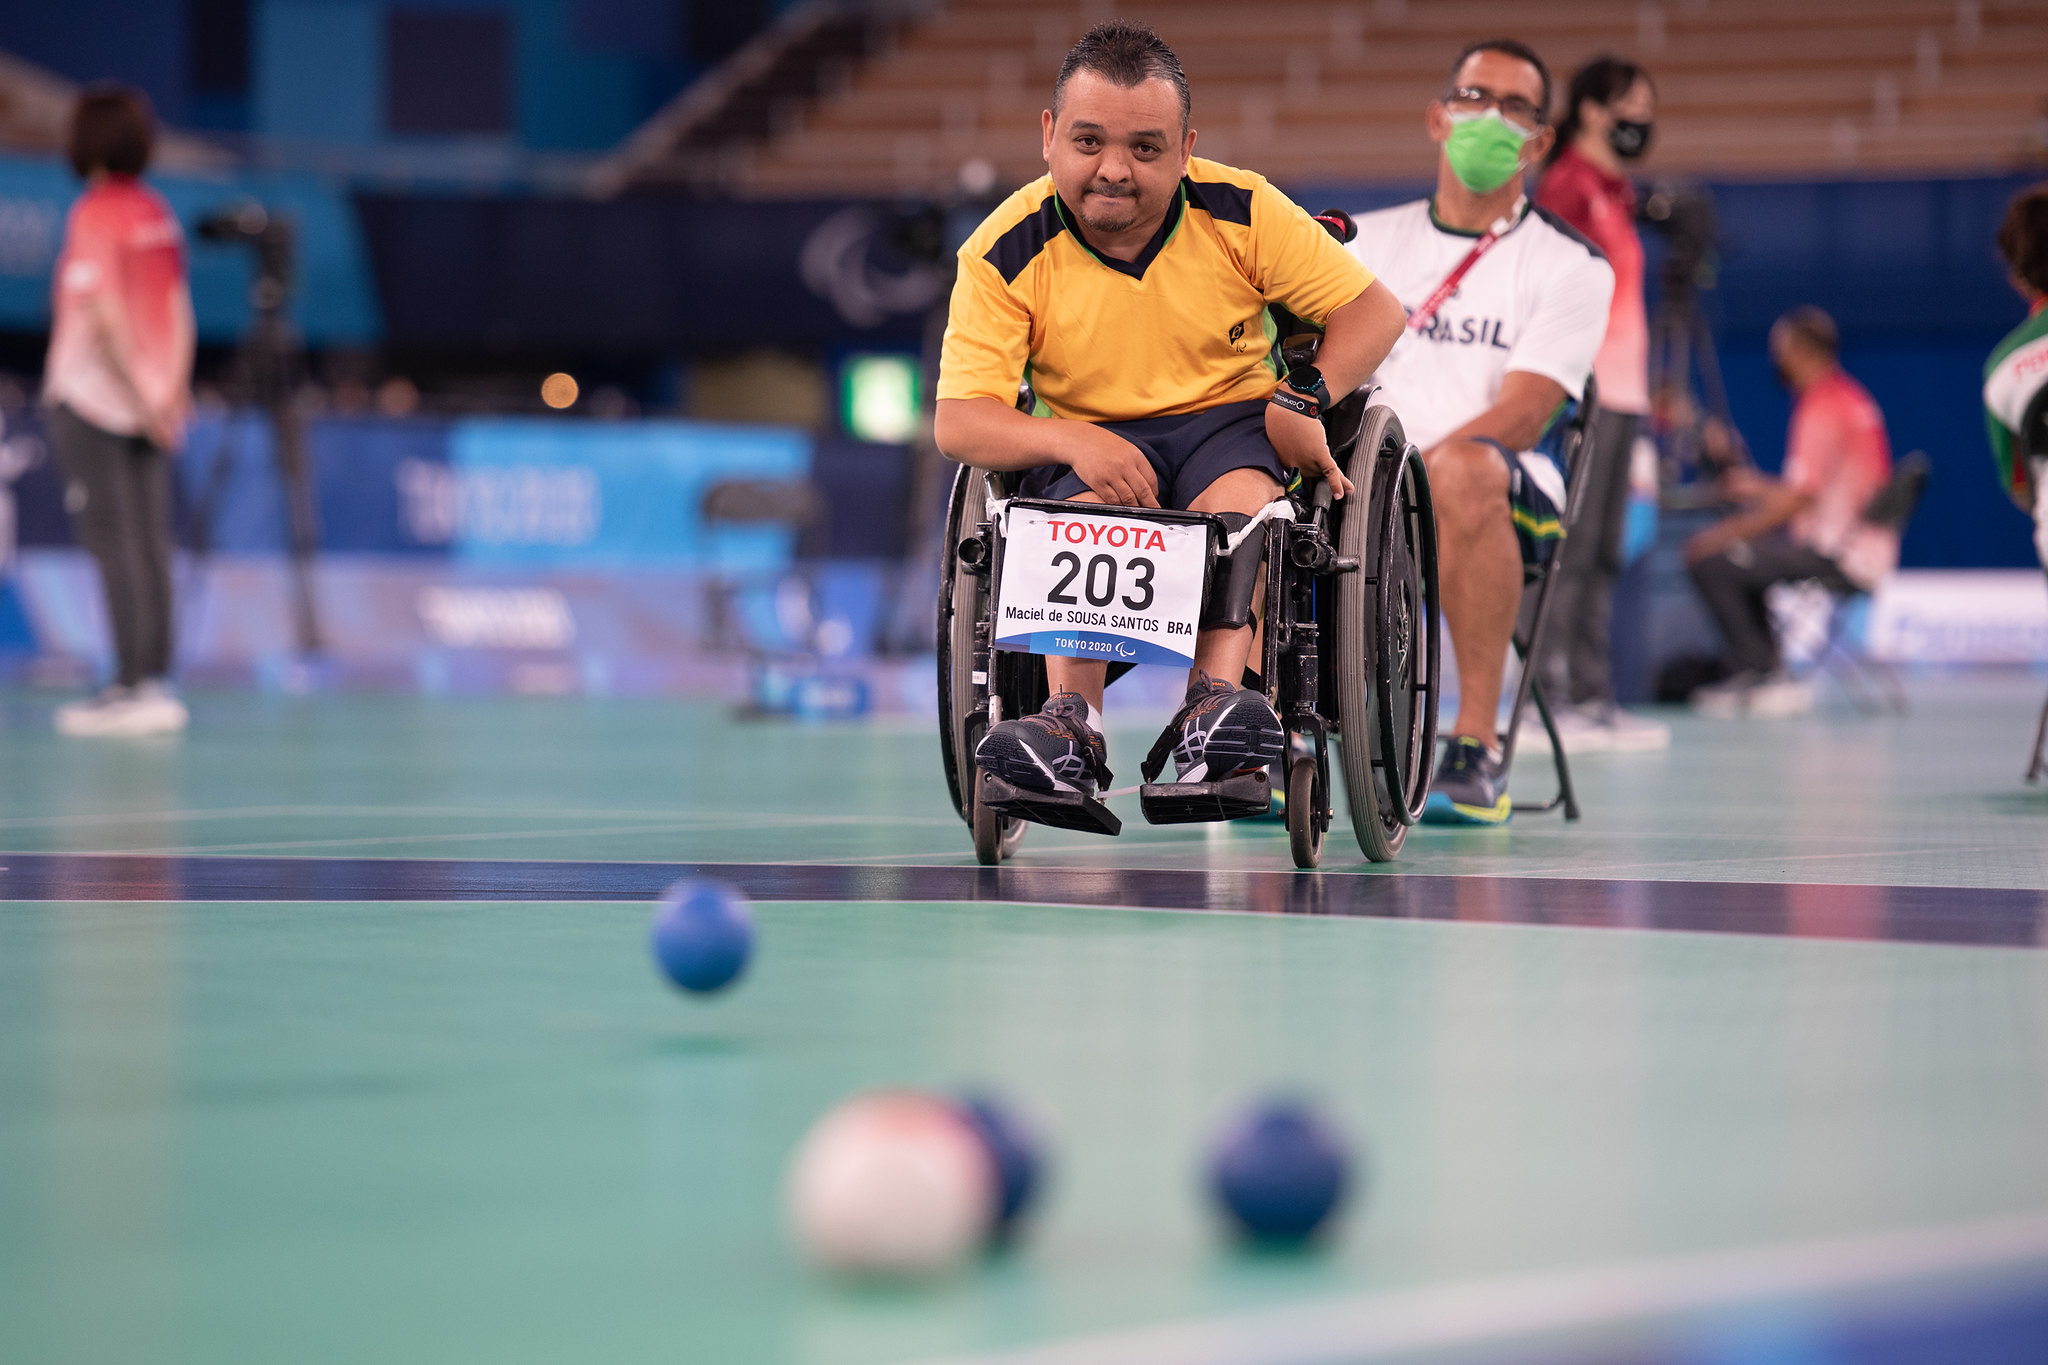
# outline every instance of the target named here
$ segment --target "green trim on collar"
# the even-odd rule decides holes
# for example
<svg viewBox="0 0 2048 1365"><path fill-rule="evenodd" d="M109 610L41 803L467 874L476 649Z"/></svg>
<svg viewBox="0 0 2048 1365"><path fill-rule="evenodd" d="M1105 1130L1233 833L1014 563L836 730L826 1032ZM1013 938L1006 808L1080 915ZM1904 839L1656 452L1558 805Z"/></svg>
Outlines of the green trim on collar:
<svg viewBox="0 0 2048 1365"><path fill-rule="evenodd" d="M1467 230L1448 225L1439 218L1435 208L1434 197L1432 196L1426 201L1428 218L1432 226L1445 234L1472 239L1476 239L1485 235L1485 230ZM1525 194L1522 199L1522 212L1517 216L1514 226L1518 226L1531 212L1533 206Z"/></svg>

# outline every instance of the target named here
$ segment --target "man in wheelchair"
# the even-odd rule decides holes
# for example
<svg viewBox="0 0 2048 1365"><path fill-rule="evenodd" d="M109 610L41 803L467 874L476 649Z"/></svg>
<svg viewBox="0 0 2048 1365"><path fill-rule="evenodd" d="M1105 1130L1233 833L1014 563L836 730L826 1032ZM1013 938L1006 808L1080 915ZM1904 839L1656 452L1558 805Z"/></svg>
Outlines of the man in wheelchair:
<svg viewBox="0 0 2048 1365"><path fill-rule="evenodd" d="M1291 476L1326 480L1340 499L1351 487L1330 454L1320 413L1370 375L1400 334L1402 313L1392 294L1317 223L1257 175L1195 158L1187 80L1173 52L1147 27L1112 22L1096 26L1066 55L1041 127L1049 174L1009 197L963 245L942 354L934 438L944 454L970 467L1021 474L1022 496L1220 514L1240 526L1280 496ZM1287 741L1267 698L1239 686L1254 638L1247 590L1241 613L1199 631L1185 703L1168 729L1180 782L1212 780L1278 760ZM1094 659L1047 655L1050 698L1039 712L994 723L974 751L979 767L1023 792L1096 794L1111 781L1100 718L1107 663ZM1326 329L1315 363L1279 378L1271 303ZM1036 394L1032 414L1016 408L1020 379Z"/></svg>
<svg viewBox="0 0 2048 1365"><path fill-rule="evenodd" d="M1542 163L1555 135L1547 120L1551 78L1539 57L1523 44L1499 38L1466 47L1448 73L1446 91L1426 109L1427 129L1441 150L1434 196L1361 216L1350 250L1372 264L1408 311L1405 333L1373 377L1424 455L1436 510L1443 608L1459 670L1458 713L1422 819L1435 823L1502 824L1511 814L1503 742L1497 726L1505 665L1528 577L1540 575L1562 537L1566 498L1562 470L1536 448L1572 401L1581 399L1606 327L1614 273L1596 246L1524 194L1524 174Z"/></svg>

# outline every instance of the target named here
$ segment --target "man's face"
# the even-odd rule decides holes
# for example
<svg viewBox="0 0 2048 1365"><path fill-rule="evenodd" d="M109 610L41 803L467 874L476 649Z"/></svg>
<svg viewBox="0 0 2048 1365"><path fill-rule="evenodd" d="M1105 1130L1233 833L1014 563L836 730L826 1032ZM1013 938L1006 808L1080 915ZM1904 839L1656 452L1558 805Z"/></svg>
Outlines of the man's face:
<svg viewBox="0 0 2048 1365"><path fill-rule="evenodd" d="M1802 381L1825 357L1795 328L1784 323L1774 325L1769 335L1768 346L1773 365L1782 385L1797 392Z"/></svg>
<svg viewBox="0 0 2048 1365"><path fill-rule="evenodd" d="M1449 139L1453 113L1481 112L1489 106L1500 108L1503 119L1531 136L1522 149L1522 167L1540 165L1555 137L1544 107L1542 77L1529 63L1500 51L1484 50L1467 57L1450 80L1449 90L1477 92L1489 101L1469 106L1442 98L1431 102L1426 113L1430 139L1440 147Z"/></svg>
<svg viewBox="0 0 2048 1365"><path fill-rule="evenodd" d="M1192 129L1184 129L1177 90L1165 79L1149 79L1133 87L1119 86L1085 69L1071 76L1061 94L1057 115L1049 110L1042 113L1043 154L1060 197L1088 229L1107 235L1155 225L1162 219L1186 167L1195 140Z"/></svg>

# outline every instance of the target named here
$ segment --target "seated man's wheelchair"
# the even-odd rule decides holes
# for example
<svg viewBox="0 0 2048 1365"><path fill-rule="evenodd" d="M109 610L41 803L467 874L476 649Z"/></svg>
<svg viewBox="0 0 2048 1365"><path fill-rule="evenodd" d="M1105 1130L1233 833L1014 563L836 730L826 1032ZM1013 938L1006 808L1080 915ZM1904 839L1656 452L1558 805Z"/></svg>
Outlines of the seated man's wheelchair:
<svg viewBox="0 0 2048 1365"><path fill-rule="evenodd" d="M1336 742L1354 835L1368 860L1390 861L1424 808L1435 755L1440 639L1435 525L1426 473L1393 411L1360 390L1334 405L1323 417L1334 457L1355 486L1352 496L1335 503L1323 482L1301 483L1254 518L1045 501L1014 496L1019 476L961 467L951 489L937 617L937 664L942 760L955 809L971 828L979 862L992 865L1016 852L1028 822L1008 812L1020 793L974 765L976 747L992 723L1037 711L1049 697L1043 656L995 646L1006 527L1018 510L1196 527L1205 529L1208 549L1201 595L1203 625L1241 623L1258 583L1263 630L1243 685L1263 691L1288 733L1283 773L1261 769L1204 782L1157 784L1169 743L1156 746L1145 762L1140 804L1153 824L1246 818L1270 812L1273 780L1284 782L1285 816L1296 866L1316 867L1334 813L1330 748ZM1076 794L1031 802L1037 822L1110 834L1122 825L1100 802ZM1315 338L1293 338L1286 347L1289 364L1308 361ZM1111 683L1132 665L1111 662Z"/></svg>

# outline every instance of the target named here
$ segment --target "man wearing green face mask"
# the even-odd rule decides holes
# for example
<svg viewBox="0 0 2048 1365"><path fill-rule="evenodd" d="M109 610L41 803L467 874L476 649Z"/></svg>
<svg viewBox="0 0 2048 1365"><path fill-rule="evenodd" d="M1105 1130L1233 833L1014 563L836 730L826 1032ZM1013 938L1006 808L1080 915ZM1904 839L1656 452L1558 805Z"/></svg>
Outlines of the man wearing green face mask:
<svg viewBox="0 0 2048 1365"><path fill-rule="evenodd" d="M1555 463L1533 450L1565 400L1581 397L1605 331L1615 275L1597 246L1524 196L1524 176L1542 163L1555 138L1546 116L1551 94L1548 72L1535 53L1519 42L1498 38L1467 47L1450 69L1444 93L1427 107L1426 130L1441 150L1435 193L1425 200L1357 216L1358 234L1350 249L1372 263L1409 315L1404 334L1373 377L1427 460L1439 527L1443 609L1458 667L1459 706L1424 818L1435 823L1502 824L1511 812L1496 720L1511 635L1521 601L1524 562L1546 563L1562 536L1563 478Z"/></svg>

